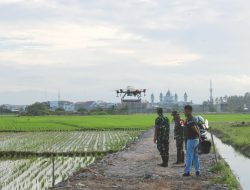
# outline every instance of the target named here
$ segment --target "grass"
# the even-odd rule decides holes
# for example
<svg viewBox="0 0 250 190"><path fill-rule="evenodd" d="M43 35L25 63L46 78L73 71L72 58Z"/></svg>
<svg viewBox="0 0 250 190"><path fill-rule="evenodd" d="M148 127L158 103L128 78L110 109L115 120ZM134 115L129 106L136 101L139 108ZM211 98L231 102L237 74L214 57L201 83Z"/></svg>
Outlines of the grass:
<svg viewBox="0 0 250 190"><path fill-rule="evenodd" d="M236 148L239 151L249 157L250 157L250 138L249 140L250 132L250 124L247 126L237 127L229 123L214 123L213 126L213 131L216 135L216 136L220 138L224 143L229 144Z"/></svg>
<svg viewBox="0 0 250 190"><path fill-rule="evenodd" d="M0 119L0 131L31 131L35 132L40 131L71 131L88 129L107 129L111 130L116 129L139 129L146 130L154 125L155 114L140 114L136 115L115 115L93 116L53 116L33 117L1 116ZM233 145L234 147L250 157L250 123L249 126L241 127L235 127L231 126L232 122L250 122L250 115L250 114L207 114L203 116L209 120L210 124L213 128L213 130L220 139L224 142Z"/></svg>
<svg viewBox="0 0 250 190"><path fill-rule="evenodd" d="M212 114L210 115L205 115L205 116L209 121L213 131L216 135L216 136L220 138L224 143L229 144L236 148L239 151L245 155L249 157L250 157L250 138L249 140L250 132L250 115L248 114L220 114L214 115L216 114ZM247 124L241 126L241 121L242 123L243 121Z"/></svg>
<svg viewBox="0 0 250 190"><path fill-rule="evenodd" d="M128 128L135 129L141 129L145 130L150 128L154 123L155 115L106 115L104 116L54 116L34 117L30 117L4 116L0 117L0 131L69 131L87 129L130 129Z"/></svg>
<svg viewBox="0 0 250 190"><path fill-rule="evenodd" d="M239 189L239 183L233 174L229 167L224 161L220 160L220 161L212 166L211 165L210 172L211 172L217 175L211 179L211 183L214 184L222 184L229 188L229 190L235 190Z"/></svg>
<svg viewBox="0 0 250 190"><path fill-rule="evenodd" d="M240 121L250 122L250 114L205 114L204 117L210 122L242 122Z"/></svg>

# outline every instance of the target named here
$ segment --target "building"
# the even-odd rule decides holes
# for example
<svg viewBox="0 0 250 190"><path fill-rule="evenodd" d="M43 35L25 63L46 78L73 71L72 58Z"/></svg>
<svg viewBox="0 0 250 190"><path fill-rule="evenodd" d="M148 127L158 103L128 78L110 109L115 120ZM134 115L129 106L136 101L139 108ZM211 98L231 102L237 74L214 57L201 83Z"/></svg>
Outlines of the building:
<svg viewBox="0 0 250 190"><path fill-rule="evenodd" d="M12 111L10 112L19 113L25 111L25 110L27 106L28 105L15 105L5 104L0 106L5 109Z"/></svg>
<svg viewBox="0 0 250 190"><path fill-rule="evenodd" d="M188 101L188 96L186 92L185 92L183 96L183 100L179 100L179 97L177 93L172 93L169 89L164 96L162 92L160 93L159 98L159 102L157 103L151 104L151 109L154 110L156 106L157 107L161 107L164 108L165 111L170 112L173 110L179 110L183 109L184 106L188 104L193 105L193 103L192 101Z"/></svg>
<svg viewBox="0 0 250 190"><path fill-rule="evenodd" d="M49 108L54 111L59 108L59 101L49 101Z"/></svg>
<svg viewBox="0 0 250 190"><path fill-rule="evenodd" d="M164 97L162 92L161 94L160 92L160 100L159 104L165 106L180 105L180 106L188 104L192 104L193 103L188 101L188 96L186 92L185 92L183 97L183 101L179 101L178 96L178 94L176 93L173 95L169 89Z"/></svg>
<svg viewBox="0 0 250 190"><path fill-rule="evenodd" d="M71 102L65 101L63 103L62 101L61 108L62 108L67 112L75 112L75 104Z"/></svg>
<svg viewBox="0 0 250 190"><path fill-rule="evenodd" d="M169 89L164 97L162 92L160 95L160 102L158 102L162 105L169 106L173 104L174 102L175 104L175 98L172 94L170 90Z"/></svg>
<svg viewBox="0 0 250 190"><path fill-rule="evenodd" d="M228 99L224 98L220 97L222 98L216 98L215 101L215 106L216 112L220 113L223 112L228 112L228 105L227 100Z"/></svg>
<svg viewBox="0 0 250 190"><path fill-rule="evenodd" d="M55 111L57 109L61 108L65 110L67 112L74 112L75 110L75 104L73 102L67 101L49 101L49 106L50 110Z"/></svg>
<svg viewBox="0 0 250 190"><path fill-rule="evenodd" d="M95 101L88 101L84 102L76 102L75 105L75 109L76 111L80 109L84 109L89 110L93 109L97 107L97 105Z"/></svg>

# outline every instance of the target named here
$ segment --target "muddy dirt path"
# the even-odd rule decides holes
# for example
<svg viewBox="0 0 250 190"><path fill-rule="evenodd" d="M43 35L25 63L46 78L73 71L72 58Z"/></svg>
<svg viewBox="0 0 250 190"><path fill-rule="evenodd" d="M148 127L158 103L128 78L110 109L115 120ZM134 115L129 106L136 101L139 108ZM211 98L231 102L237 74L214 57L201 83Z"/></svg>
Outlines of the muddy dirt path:
<svg viewBox="0 0 250 190"><path fill-rule="evenodd" d="M77 173L67 181L58 185L57 189L66 189L64 190L73 189L96 190L110 190L112 189L123 190L188 190L220 189L221 188L209 185L209 179L212 175L208 170L209 165L213 164L213 155L209 155L201 156L201 164L202 168L201 173L201 177L196 177L193 173L192 177L184 178L182 177L183 171L183 167L177 167L172 164L176 161L176 149L175 142L173 138L173 129L171 129L170 148L170 153L169 168L160 168L157 164L161 162L160 156L157 150L156 146L153 142L153 130L151 129L143 135L139 141L131 145L127 150L107 156L101 161L97 162L89 167L90 168L83 169Z"/></svg>

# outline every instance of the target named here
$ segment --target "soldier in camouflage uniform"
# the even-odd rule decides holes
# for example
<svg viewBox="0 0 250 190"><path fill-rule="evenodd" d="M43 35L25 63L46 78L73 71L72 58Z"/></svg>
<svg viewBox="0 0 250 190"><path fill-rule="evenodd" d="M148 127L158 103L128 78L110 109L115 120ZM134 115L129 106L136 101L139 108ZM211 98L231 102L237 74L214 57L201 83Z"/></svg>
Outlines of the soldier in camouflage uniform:
<svg viewBox="0 0 250 190"><path fill-rule="evenodd" d="M177 111L173 111L172 114L175 125L174 130L174 137L176 141L177 153L177 162L174 164L180 164L184 163L184 153L183 149L184 137L184 122L180 117L179 113Z"/></svg>
<svg viewBox="0 0 250 190"><path fill-rule="evenodd" d="M157 148L159 151L162 158L163 163L159 165L163 167L168 167L169 153L169 132L170 130L169 121L167 117L164 117L162 108L158 108L157 111L158 116L155 121L155 128L154 143L157 143Z"/></svg>

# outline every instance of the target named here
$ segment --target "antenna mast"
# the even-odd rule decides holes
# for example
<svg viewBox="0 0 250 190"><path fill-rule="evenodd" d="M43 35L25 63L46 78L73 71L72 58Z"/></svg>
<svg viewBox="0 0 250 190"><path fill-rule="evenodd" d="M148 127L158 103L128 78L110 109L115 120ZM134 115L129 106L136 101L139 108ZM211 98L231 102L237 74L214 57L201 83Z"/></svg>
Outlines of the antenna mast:
<svg viewBox="0 0 250 190"><path fill-rule="evenodd" d="M60 87L58 90L58 106L60 109L60 102L61 96Z"/></svg>
<svg viewBox="0 0 250 190"><path fill-rule="evenodd" d="M212 80L210 80L210 90L209 88L210 94L210 103L213 103L213 93Z"/></svg>

